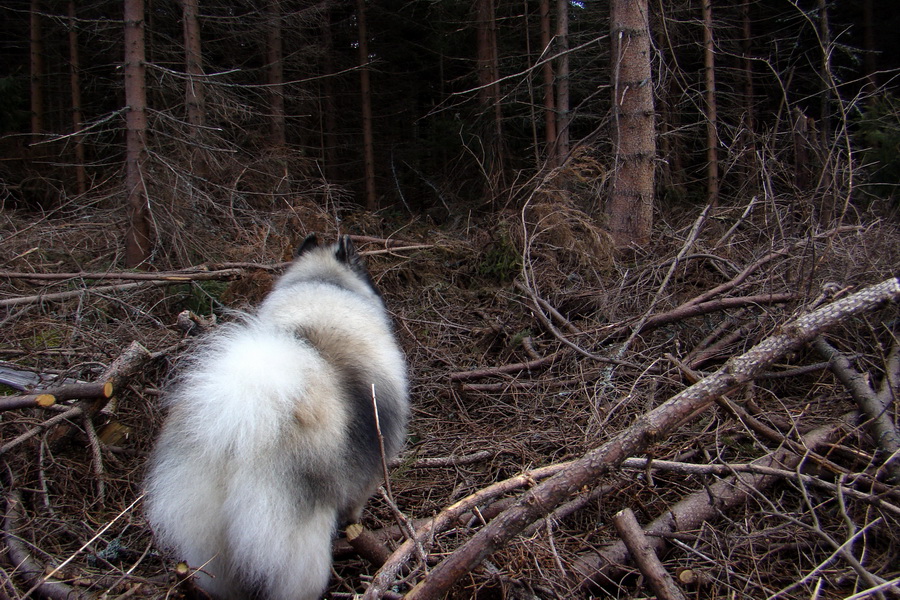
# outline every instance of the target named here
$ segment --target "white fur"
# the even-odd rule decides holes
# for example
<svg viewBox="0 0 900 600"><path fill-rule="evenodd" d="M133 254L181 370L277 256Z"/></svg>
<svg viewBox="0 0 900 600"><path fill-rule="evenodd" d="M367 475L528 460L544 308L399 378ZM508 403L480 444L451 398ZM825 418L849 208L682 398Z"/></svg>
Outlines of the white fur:
<svg viewBox="0 0 900 600"><path fill-rule="evenodd" d="M320 597L330 578L331 541L340 515L355 513L377 483L377 473L354 473L349 427L356 414L344 383L351 372L357 385L375 383L379 401L390 403L398 417L386 441L393 456L402 442L408 410L405 360L395 341L381 300L360 276L335 259L331 249L317 249L297 260L252 318L221 327L203 343L166 399L169 413L152 457L147 478L146 512L159 544L193 567L202 569L197 581L208 593L220 599L311 600ZM387 387L384 401L377 386Z"/></svg>

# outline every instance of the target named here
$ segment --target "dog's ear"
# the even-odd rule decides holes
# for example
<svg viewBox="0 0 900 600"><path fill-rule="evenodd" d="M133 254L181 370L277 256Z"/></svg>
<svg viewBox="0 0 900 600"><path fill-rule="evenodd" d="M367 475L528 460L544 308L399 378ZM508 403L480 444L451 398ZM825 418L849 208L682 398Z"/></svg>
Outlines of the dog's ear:
<svg viewBox="0 0 900 600"><path fill-rule="evenodd" d="M335 255L339 262L351 265L357 264L360 259L355 247L349 235L342 235L339 238Z"/></svg>
<svg viewBox="0 0 900 600"><path fill-rule="evenodd" d="M300 256L304 253L318 246L318 241L317 237L315 233L306 236L302 243L297 247L294 253L294 257L296 258Z"/></svg>

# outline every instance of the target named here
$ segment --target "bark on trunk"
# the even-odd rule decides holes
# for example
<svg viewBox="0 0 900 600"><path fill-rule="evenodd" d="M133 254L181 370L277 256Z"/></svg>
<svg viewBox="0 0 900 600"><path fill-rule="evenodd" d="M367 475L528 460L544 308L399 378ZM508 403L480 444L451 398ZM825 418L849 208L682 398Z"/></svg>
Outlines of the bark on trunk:
<svg viewBox="0 0 900 600"><path fill-rule="evenodd" d="M545 154L549 167L553 168L558 165L556 143L557 133L555 92L553 62L545 59L550 55L553 39L551 35L550 0L540 0L539 10L540 14L542 58L545 62L542 67L543 89L543 102L545 117L545 139L546 147Z"/></svg>
<svg viewBox="0 0 900 600"><path fill-rule="evenodd" d="M271 146L276 149L283 149L286 145L286 134L282 45L282 34L280 0L270 0L267 4L267 24L268 28L266 49L267 55L267 79L269 99Z"/></svg>
<svg viewBox="0 0 900 600"><path fill-rule="evenodd" d="M358 33L359 37L358 43L360 71L360 87L363 134L363 149L366 208L372 212L378 208L378 202L375 178L375 168L370 75L368 67L369 59L367 33L365 0L357 0Z"/></svg>
<svg viewBox="0 0 900 600"><path fill-rule="evenodd" d="M87 179L85 167L85 156L83 138L80 134L82 130L83 116L81 109L80 68L80 63L77 34L76 7L75 0L68 0L68 38L70 58L70 80L72 111L72 127L74 146L74 164L76 180L76 190L79 195L87 193Z"/></svg>
<svg viewBox="0 0 900 600"><path fill-rule="evenodd" d="M144 21L144 0L126 0L124 4L125 51L124 68L126 113L126 153L125 178L128 227L125 244L125 261L128 268L138 267L148 259L150 254L150 223L148 201L142 175L142 167L146 157L146 134L147 130L145 66Z"/></svg>
<svg viewBox="0 0 900 600"><path fill-rule="evenodd" d="M44 74L43 51L43 43L41 25L41 8L39 0L31 0L30 7L30 99L32 144L40 141L41 135L44 131L44 104L42 79Z"/></svg>
<svg viewBox="0 0 900 600"><path fill-rule="evenodd" d="M495 11L493 0L475 0L476 22L476 49L478 84L478 98L484 113L487 117L487 125L484 131L485 163L482 167L488 178L486 194L491 200L503 185L505 164L502 123L502 108L499 75Z"/></svg>
<svg viewBox="0 0 900 600"><path fill-rule="evenodd" d="M654 182L654 164L656 149L655 122L647 0L616 0L612 3L611 14L613 121L613 139L616 159L611 194L607 208L609 231L618 249L649 242L652 225Z"/></svg>
<svg viewBox="0 0 900 600"><path fill-rule="evenodd" d="M183 22L183 32L185 47L185 69L187 76L185 87L185 98L187 121L192 127L191 135L196 136L205 123L205 95L204 91L200 27L198 18L199 8L199 0L182 0Z"/></svg>
<svg viewBox="0 0 900 600"><path fill-rule="evenodd" d="M707 140L707 203L712 206L718 206L719 190L719 175L718 152L716 88L715 77L715 56L711 0L703 0L702 5L704 48L705 96Z"/></svg>
<svg viewBox="0 0 900 600"><path fill-rule="evenodd" d="M557 142L556 146L557 154L556 164L562 165L566 159L570 149L570 142L569 129L571 117L570 110L569 75L569 59L568 54L569 46L568 31L569 27L568 20L569 0L557 0L556 10L557 14L557 49L559 57L557 63Z"/></svg>

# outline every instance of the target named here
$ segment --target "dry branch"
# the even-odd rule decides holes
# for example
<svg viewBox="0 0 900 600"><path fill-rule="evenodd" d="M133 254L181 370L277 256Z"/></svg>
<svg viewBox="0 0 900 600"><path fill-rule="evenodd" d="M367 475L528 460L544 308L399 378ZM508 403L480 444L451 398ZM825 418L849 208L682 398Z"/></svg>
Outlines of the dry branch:
<svg viewBox="0 0 900 600"><path fill-rule="evenodd" d="M416 469L423 468L439 468L473 464L494 458L503 451L491 450L482 450L471 454L459 456L433 457L422 457L414 459L409 466ZM395 466L405 463L406 457L401 456L390 466Z"/></svg>
<svg viewBox="0 0 900 600"><path fill-rule="evenodd" d="M662 564L648 539L639 525L633 511L629 508L624 508L613 517L613 522L623 543L627 548L632 558L652 589L660 600L687 600Z"/></svg>
<svg viewBox="0 0 900 600"><path fill-rule="evenodd" d="M642 333L659 326L668 324L688 318L735 308L757 305L774 304L787 302L797 298L797 293L780 293L778 294L762 294L753 296L724 298L716 300L711 300L694 304L684 304L672 310L649 317L637 333Z"/></svg>
<svg viewBox="0 0 900 600"><path fill-rule="evenodd" d="M112 389L121 389L125 387L125 383L147 365L155 357L144 346L134 340L125 351L121 354L104 370L99 379L112 385ZM105 408L112 396L99 396L93 399L88 399L80 401L75 408L80 408L86 418L92 418ZM55 433L55 439L60 440L71 434L72 430L70 426L65 426Z"/></svg>
<svg viewBox="0 0 900 600"><path fill-rule="evenodd" d="M406 596L410 600L442 597L454 583L490 555L504 546L528 525L545 515L561 502L586 485L590 485L628 457L642 451L660 437L668 434L683 422L709 406L716 397L750 381L786 353L801 347L823 331L857 314L872 310L886 302L900 300L900 280L892 278L804 315L785 325L777 332L742 355L729 360L719 371L686 389L655 409L640 417L634 425L605 444L591 451L556 475L532 488L512 507L500 515L439 564ZM383 579L378 572L364 598L375 598L392 583Z"/></svg>
<svg viewBox="0 0 900 600"><path fill-rule="evenodd" d="M115 390L112 380L101 380L99 382L87 383L79 383L65 384L48 388L42 391L42 393L50 394L54 396L58 402L75 399L107 399L111 398Z"/></svg>
<svg viewBox="0 0 900 600"><path fill-rule="evenodd" d="M647 526L643 531L651 537L651 545L657 553L664 549L666 534L697 529L704 521L714 519L720 514L745 502L757 491L770 486L779 478L773 475L743 472L721 480L684 498ZM619 542L597 552L582 555L573 565L573 570L579 574L582 586L588 587L617 580L621 573L622 565L627 564L628 550L624 543ZM749 464L764 470L774 468L791 469L797 466L806 456L796 454L783 447ZM809 432L803 439L803 447L813 450L827 442L839 428L841 424L831 424Z"/></svg>
<svg viewBox="0 0 900 600"><path fill-rule="evenodd" d="M7 507L3 530L8 555L7 559L13 567L13 574L23 579L32 590L50 600L86 600L87 596L79 592L73 587L59 581L51 580L45 576L45 568L32 558L23 540L17 534L22 517L21 500L18 492L12 491L7 498Z"/></svg>
<svg viewBox="0 0 900 600"><path fill-rule="evenodd" d="M534 360L525 362L509 364L497 367L450 373L450 381L462 381L512 373L523 371L527 371L545 368L553 364L555 361L560 359L559 353Z"/></svg>
<svg viewBox="0 0 900 600"><path fill-rule="evenodd" d="M218 270L206 270L201 267L195 267L179 271L153 272L82 272L60 273L33 273L0 271L0 278L33 280L38 281L96 280L120 280L180 282L214 280L224 280L236 278L244 275L244 270L237 268L230 268Z"/></svg>
<svg viewBox="0 0 900 600"><path fill-rule="evenodd" d="M139 342L133 341L126 350L115 359L103 372L98 379L111 383L114 390L122 389L127 381L139 373L154 356ZM97 412L105 405L104 401L96 410Z"/></svg>
<svg viewBox="0 0 900 600"><path fill-rule="evenodd" d="M813 346L820 355L829 360L829 367L848 390L863 414L867 416L869 431L877 448L885 458L884 467L888 473L890 482L900 483L900 435L894 425L890 409L890 396L878 394L869 384L865 375L855 370L849 360L835 348L822 336L818 336L813 342Z"/></svg>
<svg viewBox="0 0 900 600"><path fill-rule="evenodd" d="M98 379L103 383L93 384L99 386L103 392L110 391L109 395L100 394L90 399L83 400L68 410L45 421L6 443L0 446L0 456L16 446L31 438L50 427L82 415L92 417L104 408L110 398L113 390L124 388L125 382L132 377L155 357L146 348L137 342L133 342L128 348L108 366ZM61 428L55 439L61 439L71 433L71 426ZM62 386L56 389L62 389L69 386Z"/></svg>
<svg viewBox="0 0 900 600"><path fill-rule="evenodd" d="M180 282L164 280L166 281L145 281L104 286L92 287L63 292L39 294L30 296L21 296L0 300L0 307L6 307L30 304L71 299L86 294L99 294L117 291L125 291L147 287L160 287Z"/></svg>
<svg viewBox="0 0 900 600"><path fill-rule="evenodd" d="M6 443L0 446L0 455L5 454L20 444L37 435L46 429L63 422L83 414L83 409L77 406L69 409L65 412L57 415L35 426L29 430Z"/></svg>
<svg viewBox="0 0 900 600"><path fill-rule="evenodd" d="M350 235L353 242L358 244L371 243L383 246L385 248L394 248L406 246L411 246L415 245L413 242L400 240L391 238L383 238L360 235Z"/></svg>
<svg viewBox="0 0 900 600"><path fill-rule="evenodd" d="M355 523L347 526L345 530L347 543L361 556L377 568L383 565L392 552L384 545L379 537L359 523Z"/></svg>
<svg viewBox="0 0 900 600"><path fill-rule="evenodd" d="M20 395L0 397L0 412L9 410L25 408L46 408L55 404L57 400L52 394L43 393L39 394Z"/></svg>

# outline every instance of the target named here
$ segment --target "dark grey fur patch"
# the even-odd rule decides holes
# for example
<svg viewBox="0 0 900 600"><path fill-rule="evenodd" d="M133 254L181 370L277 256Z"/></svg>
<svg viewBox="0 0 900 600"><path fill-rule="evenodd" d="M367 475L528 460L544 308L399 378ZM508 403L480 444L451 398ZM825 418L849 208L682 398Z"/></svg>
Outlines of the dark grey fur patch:
<svg viewBox="0 0 900 600"><path fill-rule="evenodd" d="M381 378L374 379L353 368L347 370L343 383L346 387L351 410L350 422L348 428L349 442L346 455L348 463L353 464L360 473L365 473L370 478L377 479L382 470L381 453L372 397L372 386L374 382L378 411L378 419L388 460L397 452L402 441L403 419L398 409L398 392L391 383Z"/></svg>
<svg viewBox="0 0 900 600"><path fill-rule="evenodd" d="M308 235L294 251L294 257L299 258L303 254L308 251L318 246L318 242L317 235L314 233Z"/></svg>

